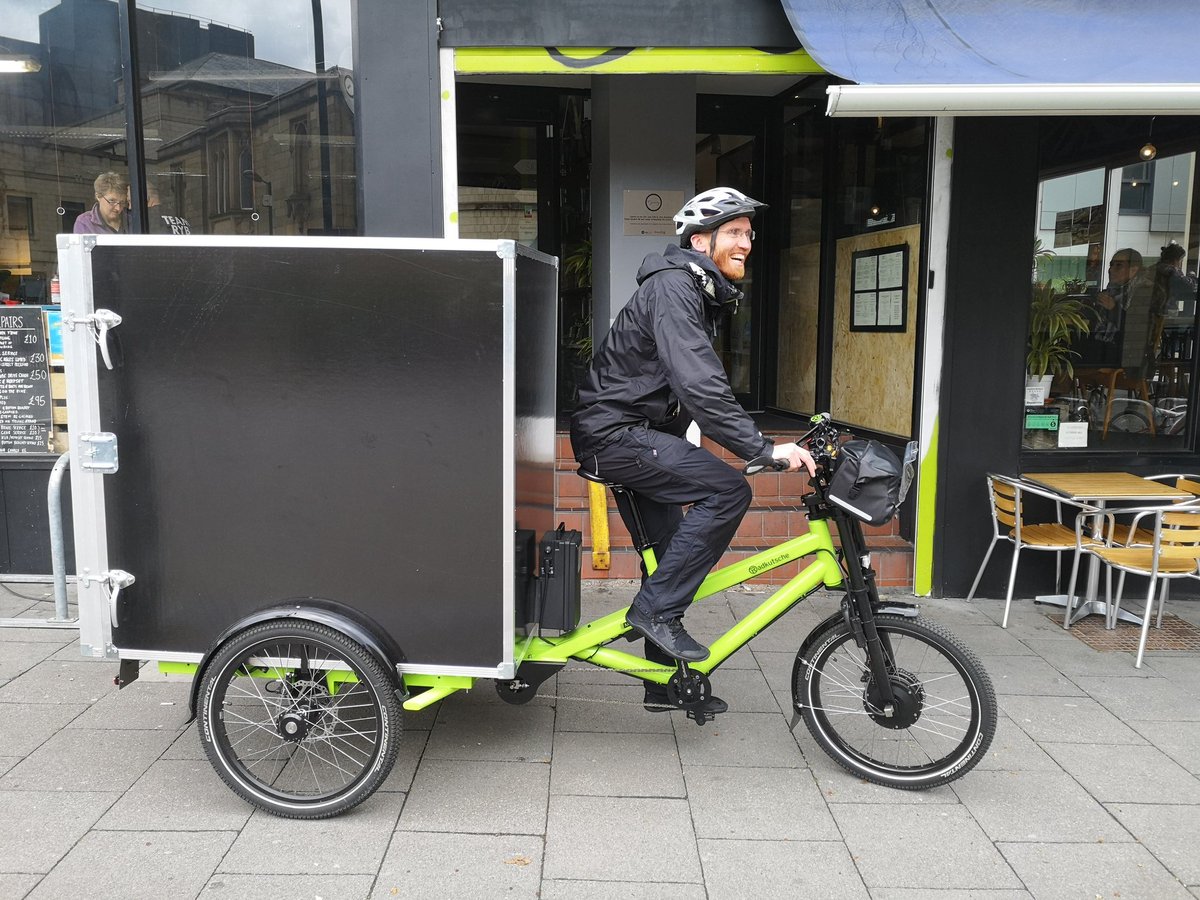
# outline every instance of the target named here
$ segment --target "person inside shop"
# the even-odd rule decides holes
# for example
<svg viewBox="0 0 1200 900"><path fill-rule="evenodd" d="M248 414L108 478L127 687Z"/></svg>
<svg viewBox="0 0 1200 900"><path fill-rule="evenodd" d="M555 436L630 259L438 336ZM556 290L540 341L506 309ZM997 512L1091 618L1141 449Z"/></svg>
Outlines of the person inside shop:
<svg viewBox="0 0 1200 900"><path fill-rule="evenodd" d="M127 179L115 172L104 172L94 180L94 192L96 201L92 209L81 214L76 218L73 229L75 234L100 234L129 233L128 200L128 188Z"/></svg>
<svg viewBox="0 0 1200 900"><path fill-rule="evenodd" d="M1132 300L1132 287L1143 266L1143 258L1139 251L1132 248L1123 248L1116 251L1109 262L1107 283L1103 290L1096 294L1089 305L1091 327L1083 345L1079 348L1081 364L1087 366L1114 366L1119 364L1121 338L1125 314Z"/></svg>
<svg viewBox="0 0 1200 900"><path fill-rule="evenodd" d="M150 234L191 235L192 231L190 222L183 217L171 214L169 210L163 206L159 189L153 182L148 182L146 186L148 217L148 230Z"/></svg>
<svg viewBox="0 0 1200 900"><path fill-rule="evenodd" d="M1168 314L1178 312L1191 313L1187 306L1196 300L1197 288L1196 278L1185 273L1184 264L1186 249L1175 241L1170 241L1167 245L1160 247L1160 259L1150 271L1153 278L1156 307Z"/></svg>
<svg viewBox="0 0 1200 900"><path fill-rule="evenodd" d="M1164 334L1171 316L1195 314L1196 280L1184 274L1182 268L1186 250L1173 241L1162 247L1159 260L1152 266L1145 269L1130 282L1122 331L1122 357L1120 363L1126 380L1143 400L1149 400L1150 384L1162 355Z"/></svg>
<svg viewBox="0 0 1200 900"><path fill-rule="evenodd" d="M709 438L745 461L764 455L787 461L788 471L816 471L812 455L794 443L773 444L737 402L712 342L718 320L732 311L743 294L734 284L743 278L755 235L751 221L765 205L729 187L707 190L688 201L673 218L680 244L646 256L637 274L638 289L617 316L596 352L579 391L579 402L571 417L571 440L575 456L585 470L629 488L658 558L657 570L644 578L627 614L627 625L645 639L646 658L659 663L704 660L710 652L684 629L682 618L701 582L726 549L751 502L752 490L741 472L707 450L689 442L684 435L693 419ZM665 686L646 684L645 707L652 711L668 709ZM724 712L728 705L715 696L707 699L704 713Z"/></svg>

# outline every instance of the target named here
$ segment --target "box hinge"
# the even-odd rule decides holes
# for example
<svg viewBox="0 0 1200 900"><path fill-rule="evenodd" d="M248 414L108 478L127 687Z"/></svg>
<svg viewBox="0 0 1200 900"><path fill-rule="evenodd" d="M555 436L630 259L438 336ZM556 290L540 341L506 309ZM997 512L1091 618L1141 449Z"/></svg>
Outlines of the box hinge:
<svg viewBox="0 0 1200 900"><path fill-rule="evenodd" d="M117 438L115 434L106 432L81 433L78 438L80 462L81 470L105 474L112 474L118 471L119 467Z"/></svg>

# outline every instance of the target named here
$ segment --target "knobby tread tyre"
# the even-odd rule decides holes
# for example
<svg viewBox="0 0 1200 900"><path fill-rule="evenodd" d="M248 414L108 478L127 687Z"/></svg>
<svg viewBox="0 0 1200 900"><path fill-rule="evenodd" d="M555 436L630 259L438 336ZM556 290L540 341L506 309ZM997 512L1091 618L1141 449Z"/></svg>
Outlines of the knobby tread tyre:
<svg viewBox="0 0 1200 900"><path fill-rule="evenodd" d="M879 632L891 649L894 666L892 680L897 706L890 718L872 700L873 683L864 651L856 645L848 625L841 620L823 631L797 655L793 671L793 700L817 744L843 768L873 783L908 790L926 789L951 782L973 768L986 752L994 736L997 714L993 685L978 658L946 629L923 618L881 615L874 618Z"/></svg>
<svg viewBox="0 0 1200 900"><path fill-rule="evenodd" d="M401 707L390 675L371 653L341 632L321 624L296 619L261 623L229 639L214 655L202 674L197 713L201 743L216 772L231 789L248 802L281 817L315 819L333 816L352 808L370 796L391 772L403 726Z"/></svg>

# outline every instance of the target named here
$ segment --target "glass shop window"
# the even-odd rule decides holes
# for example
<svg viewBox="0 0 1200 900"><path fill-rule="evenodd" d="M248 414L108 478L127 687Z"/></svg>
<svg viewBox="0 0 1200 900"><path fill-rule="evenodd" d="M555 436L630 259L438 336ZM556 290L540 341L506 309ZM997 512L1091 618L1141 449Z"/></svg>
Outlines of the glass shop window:
<svg viewBox="0 0 1200 900"><path fill-rule="evenodd" d="M125 138L126 114L118 99L123 73L116 3L61 0L0 0L0 312L4 313L0 336L0 454L62 453L67 447L65 387L56 311L47 309L51 302L51 282L57 270L56 233L72 231L78 218L90 231L127 230ZM102 199L97 196L97 177L111 172L100 186Z"/></svg>
<svg viewBox="0 0 1200 900"><path fill-rule="evenodd" d="M359 234L357 200L350 0L284 0L268 4L247 0L157 0L137 10L141 102L148 198L161 204L149 210L152 233L163 216L185 220L192 233L267 235Z"/></svg>
<svg viewBox="0 0 1200 900"><path fill-rule="evenodd" d="M1124 166L1092 168L1041 180L1033 252L1022 448L1029 450L1098 450L1130 453L1182 451L1188 447L1196 368L1198 214L1193 201L1197 156L1193 150Z"/></svg>

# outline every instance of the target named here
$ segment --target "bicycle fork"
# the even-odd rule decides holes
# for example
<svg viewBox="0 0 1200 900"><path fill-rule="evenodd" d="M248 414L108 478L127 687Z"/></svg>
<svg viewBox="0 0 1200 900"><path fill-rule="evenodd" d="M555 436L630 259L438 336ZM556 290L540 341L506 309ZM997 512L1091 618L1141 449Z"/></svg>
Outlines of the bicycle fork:
<svg viewBox="0 0 1200 900"><path fill-rule="evenodd" d="M860 524L839 512L835 514L844 554L844 566L846 571L849 603L849 622L857 644L866 654L871 678L875 685L880 714L889 719L896 711L891 677L893 673L892 650L876 627L874 610L878 600L873 571Z"/></svg>

